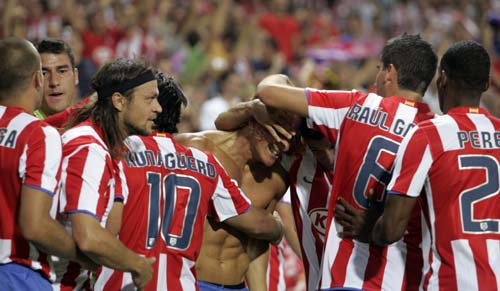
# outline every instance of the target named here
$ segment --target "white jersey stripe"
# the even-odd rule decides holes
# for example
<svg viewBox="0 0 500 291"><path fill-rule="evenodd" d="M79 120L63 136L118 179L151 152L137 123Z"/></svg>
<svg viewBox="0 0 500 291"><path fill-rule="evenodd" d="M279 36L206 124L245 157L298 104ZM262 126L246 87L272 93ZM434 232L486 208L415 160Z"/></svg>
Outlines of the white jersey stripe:
<svg viewBox="0 0 500 291"><path fill-rule="evenodd" d="M490 119L488 119L485 115L481 114L467 114L468 118L473 122L478 132L490 132L492 133L496 131Z"/></svg>
<svg viewBox="0 0 500 291"><path fill-rule="evenodd" d="M158 266L158 274L168 274L167 271L167 258L166 254L159 253ZM167 287L166 276L160 275L158 275L157 281L157 285L156 290L167 290Z"/></svg>
<svg viewBox="0 0 500 291"><path fill-rule="evenodd" d="M341 125L343 120L349 109L349 107L342 108L336 109L322 107L314 106L309 106L309 110L308 113L311 120L318 125L325 125L332 129L339 129Z"/></svg>
<svg viewBox="0 0 500 291"><path fill-rule="evenodd" d="M344 287L352 287L362 289L364 281L364 276L370 255L369 248L369 244L359 242L353 239L354 247L347 266L346 274L351 274L351 276L346 276ZM354 273L357 276L353 276Z"/></svg>
<svg viewBox="0 0 500 291"><path fill-rule="evenodd" d="M42 128L45 135L45 156L51 158L46 160L44 165L43 174L41 180L41 188L48 190L56 189L55 188L58 182L56 178L56 174L59 169L62 156L62 146L59 134L55 128L48 126ZM59 137L59 139L53 138L55 136Z"/></svg>
<svg viewBox="0 0 500 291"><path fill-rule="evenodd" d="M422 189L424 183L427 178L427 175L424 175L427 173L433 162L432 154L431 154L429 146L427 146L421 161L411 181L408 191L407 195L413 197L418 197L420 194L420 189Z"/></svg>
<svg viewBox="0 0 500 291"><path fill-rule="evenodd" d="M182 259L183 268L182 266L180 277L179 279L181 283L181 285L183 289L181 290L191 290L193 285L194 287L196 284L196 280L193 274L190 270L194 267L195 263L195 262L192 261L184 257Z"/></svg>
<svg viewBox="0 0 500 291"><path fill-rule="evenodd" d="M488 258L489 264L494 274L495 274L497 286L497 290L500 290L500 241L492 239L487 239L486 241Z"/></svg>
<svg viewBox="0 0 500 291"><path fill-rule="evenodd" d="M0 119L2 118L7 108L5 106L1 106L0 104Z"/></svg>
<svg viewBox="0 0 500 291"><path fill-rule="evenodd" d="M107 147L106 144L97 133L91 126L79 126L77 127L69 130L63 134L62 139L63 144L65 144L78 137L87 135L91 136L97 140L103 148L104 147L107 151Z"/></svg>
<svg viewBox="0 0 500 291"><path fill-rule="evenodd" d="M398 135L402 135L402 127L406 128L408 125L413 123L416 115L418 112L418 108L406 105L402 103L398 103L398 108L394 117L393 121L391 125L390 132L395 134ZM399 123L401 122L397 122L395 121L400 120L404 121L404 124Z"/></svg>
<svg viewBox="0 0 500 291"><path fill-rule="evenodd" d="M421 243L422 253L425 259L429 256L431 249L431 239L430 230L426 222L424 215L420 216L422 231L422 245ZM423 260L422 277L419 286L419 290L423 290L423 288L425 280L425 275L429 272L430 268L429 261L426 259Z"/></svg>
<svg viewBox="0 0 500 291"><path fill-rule="evenodd" d="M439 278L438 274L441 266L441 259L436 246L436 241L432 239L432 262L431 264L432 274L428 284L428 290L439 290ZM435 239L435 219L436 221L434 210L434 203L433 199L432 190L428 181L426 181L425 186L425 191L427 198L427 202L429 210L429 222L431 226L431 237ZM425 254L425 258L427 258L428 254L429 253Z"/></svg>
<svg viewBox="0 0 500 291"><path fill-rule="evenodd" d="M456 275L458 291L474 290L478 290L477 279L477 274L476 267L474 261L474 257L468 240L464 239L459 239L451 242L452 249Z"/></svg>
<svg viewBox="0 0 500 291"><path fill-rule="evenodd" d="M455 120L451 116L445 115L438 118L430 121L435 125L441 139L441 142L443 146L444 151L456 150L460 148L460 146L457 134L455 133L459 131L458 125ZM444 126L440 124L445 124Z"/></svg>
<svg viewBox="0 0 500 291"><path fill-rule="evenodd" d="M368 94L362 106L365 107L367 107L373 109L378 109L383 98L382 97L377 95L378 94L369 93L371 94Z"/></svg>
<svg viewBox="0 0 500 291"><path fill-rule="evenodd" d="M129 272L124 272L123 274L122 281L122 285L121 290L136 290L135 286L133 282L131 273Z"/></svg>
<svg viewBox="0 0 500 291"><path fill-rule="evenodd" d="M407 253L407 248L406 243L402 240L400 240L395 243L389 246L388 245L386 259L387 257L387 263L384 269L384 273L383 278L381 289L384 290L402 290L403 282L403 276L401 276L401 270L405 270L405 265Z"/></svg>
<svg viewBox="0 0 500 291"><path fill-rule="evenodd" d="M106 283L113 274L114 270L104 266L102 266L101 269L101 274L100 272L94 287L94 291L103 291Z"/></svg>
<svg viewBox="0 0 500 291"><path fill-rule="evenodd" d="M78 199L78 209L88 211L95 215L97 208L97 204L99 200L99 193L98 188L101 183L101 179L105 168L106 160L100 156L105 156L107 153L103 149L96 145L92 143L89 147L89 154L86 160L82 176L84 177L83 184L81 188L81 194L87 196L82 199ZM91 151L95 151L100 152L98 156L95 156L90 153Z"/></svg>
<svg viewBox="0 0 500 291"><path fill-rule="evenodd" d="M10 256L11 254L12 240L8 239L0 239L0 263L3 264L11 262Z"/></svg>

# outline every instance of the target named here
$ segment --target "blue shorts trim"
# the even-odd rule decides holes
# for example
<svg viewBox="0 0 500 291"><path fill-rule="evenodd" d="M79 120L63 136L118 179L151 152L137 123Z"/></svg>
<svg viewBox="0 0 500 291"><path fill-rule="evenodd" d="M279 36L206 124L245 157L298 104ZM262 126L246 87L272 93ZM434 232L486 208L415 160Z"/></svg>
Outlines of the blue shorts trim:
<svg viewBox="0 0 500 291"><path fill-rule="evenodd" d="M243 283L235 285L225 285L207 282L205 281L198 280L198 284L200 291L219 291L223 290L234 291L248 291L248 288L244 286L246 285Z"/></svg>
<svg viewBox="0 0 500 291"><path fill-rule="evenodd" d="M51 284L41 273L34 270L25 266L14 263L10 263L6 264L0 264L0 289L8 291L29 291L33 290L42 291L49 291L53 290Z"/></svg>

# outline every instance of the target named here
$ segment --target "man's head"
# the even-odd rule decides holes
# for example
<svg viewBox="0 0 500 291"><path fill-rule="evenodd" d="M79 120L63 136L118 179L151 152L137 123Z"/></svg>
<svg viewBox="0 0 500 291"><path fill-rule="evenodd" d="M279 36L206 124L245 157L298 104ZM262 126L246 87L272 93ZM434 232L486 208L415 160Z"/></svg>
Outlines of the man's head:
<svg viewBox="0 0 500 291"><path fill-rule="evenodd" d="M441 110L445 113L452 107L463 105L479 105L481 94L489 88L490 66L490 58L486 50L479 44L474 41L469 40L455 43L446 51L442 58L440 63L437 84ZM462 97L467 104L460 104Z"/></svg>
<svg viewBox="0 0 500 291"><path fill-rule="evenodd" d="M35 48L31 43L24 39L12 37L0 40L0 58L2 61L0 68L0 102L5 103L14 104L31 112L40 105L43 88L43 76L41 72L41 68L40 57Z"/></svg>
<svg viewBox="0 0 500 291"><path fill-rule="evenodd" d="M153 129L154 120L161 109L157 99L158 93L158 85L152 68L141 62L127 59L119 59L106 64L97 72L92 81L92 87L97 92L98 98L95 107L112 114L114 113L118 116L119 127L125 130L126 135L138 134L139 135L150 135Z"/></svg>
<svg viewBox="0 0 500 291"><path fill-rule="evenodd" d="M144 135L151 134L157 114L161 112L161 107L158 102L158 84L153 69L144 63L136 60L124 59L118 59L104 65L93 77L92 86L98 96L96 103L92 107L82 109L70 123L69 128L89 118L102 129L105 141L113 157L116 158L123 148L123 142L126 137L133 134Z"/></svg>
<svg viewBox="0 0 500 291"><path fill-rule="evenodd" d="M78 71L75 66L75 61L73 53L70 47L64 41L56 39L44 39L36 46L40 55L42 64L42 71L44 75L44 94L41 109L45 115L49 115L60 112L73 104L76 96L78 81Z"/></svg>
<svg viewBox="0 0 500 291"><path fill-rule="evenodd" d="M182 106L187 106L187 100L179 85L171 76L158 72L157 71L156 76L159 91L158 100L162 108L162 112L157 117L155 121L155 129L161 132L168 133L178 133L177 125L180 120Z"/></svg>
<svg viewBox="0 0 500 291"><path fill-rule="evenodd" d="M320 165L325 171L333 171L335 160L335 146L319 131L309 127L305 118L300 124L300 133L304 141L307 145L315 157L317 161Z"/></svg>
<svg viewBox="0 0 500 291"><path fill-rule="evenodd" d="M381 96L388 97L394 95L399 90L406 90L418 93L419 95L423 96L435 73L437 64L437 57L430 44L421 39L419 35L413 35L403 34L403 35L392 39L385 45L381 53L381 63L376 80L377 93Z"/></svg>

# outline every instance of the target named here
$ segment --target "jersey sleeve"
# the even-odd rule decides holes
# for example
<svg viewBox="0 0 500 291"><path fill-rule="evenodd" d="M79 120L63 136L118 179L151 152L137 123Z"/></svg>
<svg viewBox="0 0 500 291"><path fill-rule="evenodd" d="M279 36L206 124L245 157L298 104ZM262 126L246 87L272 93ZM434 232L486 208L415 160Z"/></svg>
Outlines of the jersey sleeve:
<svg viewBox="0 0 500 291"><path fill-rule="evenodd" d="M80 212L89 214L100 220L105 211L109 198L108 185L112 177L113 170L109 168L107 161L109 157L103 148L95 144L91 144L80 149L68 157L67 161L65 160L67 164L63 173L65 180L64 191L66 202L64 209L65 212L70 213Z"/></svg>
<svg viewBox="0 0 500 291"><path fill-rule="evenodd" d="M217 218L217 220L221 222L229 218L245 213L251 206L251 201L243 193L233 180L231 180L224 169L214 157L214 164L218 173L215 190L211 200L211 205L212 215Z"/></svg>
<svg viewBox="0 0 500 291"><path fill-rule="evenodd" d="M114 185L114 195L113 199L116 201L122 201L125 205L128 195L128 189L126 177L124 170L123 161L113 162L115 168Z"/></svg>
<svg viewBox="0 0 500 291"><path fill-rule="evenodd" d="M62 152L61 138L56 129L50 126L42 126L35 129L32 133L27 143L23 154L20 159L20 164L19 173L24 185L40 190L52 196L54 195L58 182L60 171Z"/></svg>
<svg viewBox="0 0 500 291"><path fill-rule="evenodd" d="M411 197L418 197L420 194L425 182L429 170L433 162L433 159L428 140L425 131L417 126L409 132L402 142L398 150L395 160L395 164L392 179L388 186L389 194L396 194L407 195Z"/></svg>
<svg viewBox="0 0 500 291"><path fill-rule="evenodd" d="M318 129L327 137L332 141L336 138L335 134L339 129L350 107L361 95L361 93L357 91L330 91L307 88L306 93L308 104L308 116L311 121L315 123Z"/></svg>

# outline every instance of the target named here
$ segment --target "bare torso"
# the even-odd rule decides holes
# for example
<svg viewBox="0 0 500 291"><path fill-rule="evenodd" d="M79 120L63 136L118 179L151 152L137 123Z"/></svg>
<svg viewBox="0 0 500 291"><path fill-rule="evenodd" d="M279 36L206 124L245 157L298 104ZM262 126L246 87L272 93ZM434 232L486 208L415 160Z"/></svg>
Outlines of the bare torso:
<svg viewBox="0 0 500 291"><path fill-rule="evenodd" d="M180 143L213 153L221 163L230 177L235 180L243 191L252 202L252 206L272 211L279 200L286 190L287 186L284 181L287 181L286 173L278 166L268 167L258 163L246 162L236 155L245 148L233 146L234 139L231 133L219 131L210 131L202 133L178 135L176 138ZM239 284L245 280L245 275L253 255L247 252L247 246L248 240L246 236L224 224L215 221L209 217L205 220L203 240L201 251L196 263L197 276L199 280L220 284L229 285ZM241 156L246 156L243 152Z"/></svg>

